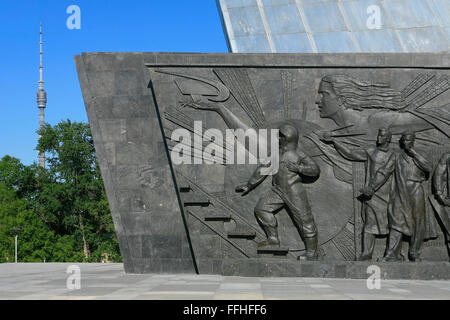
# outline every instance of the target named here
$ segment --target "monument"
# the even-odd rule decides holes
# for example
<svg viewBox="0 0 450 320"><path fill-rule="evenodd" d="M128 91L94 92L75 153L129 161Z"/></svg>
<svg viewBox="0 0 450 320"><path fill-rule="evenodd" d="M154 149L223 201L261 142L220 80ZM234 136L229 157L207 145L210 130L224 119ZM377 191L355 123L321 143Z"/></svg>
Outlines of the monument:
<svg viewBox="0 0 450 320"><path fill-rule="evenodd" d="M85 53L75 57L79 79L126 271L133 273L193 273L250 276L283 276L368 278L367 266L379 266L382 278L448 279L450 275L448 244L448 153L450 149L450 98L449 59L447 54L186 54L152 53Z"/></svg>

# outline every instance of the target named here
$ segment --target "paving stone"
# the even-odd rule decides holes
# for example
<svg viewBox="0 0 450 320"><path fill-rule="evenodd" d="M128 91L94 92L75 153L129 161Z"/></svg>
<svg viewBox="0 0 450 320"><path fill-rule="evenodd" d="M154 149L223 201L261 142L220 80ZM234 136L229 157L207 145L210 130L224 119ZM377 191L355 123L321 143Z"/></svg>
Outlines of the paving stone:
<svg viewBox="0 0 450 320"><path fill-rule="evenodd" d="M99 299L103 300L114 299L126 300L131 299L166 300L211 300L215 299L226 300L280 300L316 300L373 299L377 300L390 299L450 299L450 281L434 280L381 280L381 289L369 290L366 285L366 281L362 279L304 278L280 278L236 277L182 274L151 274L141 275L125 274L123 270L123 264L78 264L82 271L81 290L70 290L65 287L67 276L65 272L69 264L22 264L0 264L0 299L17 299L36 300L40 299L57 300L90 300Z"/></svg>

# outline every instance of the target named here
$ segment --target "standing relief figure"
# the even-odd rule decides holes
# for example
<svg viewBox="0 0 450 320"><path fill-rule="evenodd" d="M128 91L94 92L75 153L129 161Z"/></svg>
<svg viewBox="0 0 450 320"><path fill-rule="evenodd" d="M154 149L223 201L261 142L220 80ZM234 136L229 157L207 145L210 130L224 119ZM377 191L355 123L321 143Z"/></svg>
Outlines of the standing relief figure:
<svg viewBox="0 0 450 320"><path fill-rule="evenodd" d="M388 245L383 261L398 261L403 260L400 255L402 236L410 236L408 256L410 261L420 261L421 248L424 240L428 237L435 236L433 228L433 217L429 216L430 212L426 210L424 181L426 181L431 170L431 163L422 155L415 150L414 146L415 138L415 134L411 132L403 133L400 139L400 151L391 154L390 158L382 167L378 169L368 185L361 190L362 194L371 198L375 193L387 180L393 174L393 179L391 192L388 207L389 231Z"/></svg>
<svg viewBox="0 0 450 320"><path fill-rule="evenodd" d="M255 215L258 222L266 234L268 240L258 243L259 247L274 245L278 246L280 242L277 228L278 224L275 214L283 208L286 208L306 247L306 254L298 258L312 261L319 259L318 246L318 237L317 228L311 210L306 191L302 184L302 176L317 176L321 173L319 167L312 158L307 155L301 150L298 149L298 130L292 125L285 124L280 126L279 131L279 146L280 157L279 170L273 177L271 189L265 194L261 196L254 210ZM236 191L245 195L261 183L268 176L260 174L261 166L259 166L246 184L236 187Z"/></svg>
<svg viewBox="0 0 450 320"><path fill-rule="evenodd" d="M375 235L388 235L387 206L385 202L389 197L390 187L389 178L376 192L370 199L364 199L362 206L363 229L362 246L362 253L358 260L371 260L375 244ZM337 151L345 158L351 161L358 161L365 162L366 173L365 178L365 183L367 187L379 168L380 169L388 160L394 152L389 146L392 136L390 132L383 128L378 131L376 146L364 148L355 148L351 149L345 144L336 140L329 132L322 132L321 136L321 140L325 142L332 143Z"/></svg>
<svg viewBox="0 0 450 320"><path fill-rule="evenodd" d="M444 228L445 235L447 248L450 257L450 244L449 240L450 236L450 152L448 152L443 154L439 161L434 173L433 178L433 192L438 204L434 206L442 224Z"/></svg>

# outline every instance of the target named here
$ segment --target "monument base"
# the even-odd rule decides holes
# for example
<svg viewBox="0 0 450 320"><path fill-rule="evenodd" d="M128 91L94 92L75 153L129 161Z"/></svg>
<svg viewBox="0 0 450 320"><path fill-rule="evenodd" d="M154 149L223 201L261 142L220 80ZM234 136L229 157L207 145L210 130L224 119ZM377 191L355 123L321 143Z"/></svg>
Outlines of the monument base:
<svg viewBox="0 0 450 320"><path fill-rule="evenodd" d="M273 259L249 259L245 264L240 260L230 260L217 261L213 260L201 261L200 266L202 266L199 273L208 274L220 274L226 276L272 277L310 277L333 278L366 279L374 272L372 271L368 272L368 267L373 265L379 267L381 272L381 279L409 279L432 280L450 280L450 262L435 261L433 262L390 262L364 261L301 261Z"/></svg>

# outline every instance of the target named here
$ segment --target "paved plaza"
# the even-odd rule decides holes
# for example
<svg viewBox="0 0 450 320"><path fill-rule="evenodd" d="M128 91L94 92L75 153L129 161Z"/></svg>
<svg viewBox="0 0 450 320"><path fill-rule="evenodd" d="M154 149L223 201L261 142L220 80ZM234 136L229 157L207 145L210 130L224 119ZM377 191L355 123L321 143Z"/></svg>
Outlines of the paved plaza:
<svg viewBox="0 0 450 320"><path fill-rule="evenodd" d="M278 278L232 277L216 275L172 274L125 274L123 264L51 263L12 263L8 264L0 264L0 299L48 299L65 300L69 299L80 300L108 299L189 300L258 300L262 299L289 300L313 300L388 299L433 299L446 300L450 299L450 281L426 280L381 280L381 289L368 289L366 280L356 279L302 278ZM72 265L78 266L81 273L80 282L80 289L67 289L68 277L75 275L66 271ZM77 283L69 280L69 286Z"/></svg>

